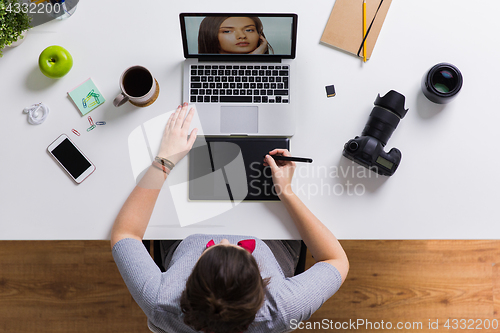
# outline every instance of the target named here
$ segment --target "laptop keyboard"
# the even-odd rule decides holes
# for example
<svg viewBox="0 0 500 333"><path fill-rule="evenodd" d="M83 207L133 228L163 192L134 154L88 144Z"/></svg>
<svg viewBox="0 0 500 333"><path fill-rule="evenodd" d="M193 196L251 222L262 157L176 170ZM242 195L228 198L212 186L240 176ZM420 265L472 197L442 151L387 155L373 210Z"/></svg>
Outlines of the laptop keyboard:
<svg viewBox="0 0 500 333"><path fill-rule="evenodd" d="M197 103L289 103L289 65L190 65L190 102Z"/></svg>

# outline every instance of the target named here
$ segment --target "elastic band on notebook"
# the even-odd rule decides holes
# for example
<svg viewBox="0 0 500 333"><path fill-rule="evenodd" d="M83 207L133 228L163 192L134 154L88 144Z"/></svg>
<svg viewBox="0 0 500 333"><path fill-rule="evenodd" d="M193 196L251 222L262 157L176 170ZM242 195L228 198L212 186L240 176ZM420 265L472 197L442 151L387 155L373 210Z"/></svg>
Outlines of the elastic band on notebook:
<svg viewBox="0 0 500 333"><path fill-rule="evenodd" d="M373 18L370 24L368 29L367 30L366 34L363 39L361 43L360 47L357 53L357 57L358 55L359 57L361 52L365 41L368 36L372 26L375 20L379 10L381 8L383 1L384 0L381 0L379 5Z"/></svg>

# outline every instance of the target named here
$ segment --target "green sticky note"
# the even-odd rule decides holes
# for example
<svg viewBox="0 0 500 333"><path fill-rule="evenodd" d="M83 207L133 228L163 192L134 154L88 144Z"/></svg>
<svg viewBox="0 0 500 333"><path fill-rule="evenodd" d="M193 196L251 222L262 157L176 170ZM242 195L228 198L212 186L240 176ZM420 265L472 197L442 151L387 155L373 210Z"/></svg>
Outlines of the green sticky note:
<svg viewBox="0 0 500 333"><path fill-rule="evenodd" d="M97 88L91 78L89 78L81 84L68 93L80 112L83 117L85 115L97 107L105 102L105 100L101 93Z"/></svg>

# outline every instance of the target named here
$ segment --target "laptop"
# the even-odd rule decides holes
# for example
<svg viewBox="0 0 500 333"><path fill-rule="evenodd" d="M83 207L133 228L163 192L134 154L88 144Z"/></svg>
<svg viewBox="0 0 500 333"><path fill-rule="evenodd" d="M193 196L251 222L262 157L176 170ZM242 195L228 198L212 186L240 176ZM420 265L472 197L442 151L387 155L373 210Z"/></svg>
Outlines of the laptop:
<svg viewBox="0 0 500 333"><path fill-rule="evenodd" d="M295 131L295 116L294 107L297 103L294 89L293 78L294 68L292 62L296 54L297 15L281 13L277 14L229 13L180 13L180 20L185 60L183 78L183 100L195 104L204 135L253 136L292 136Z"/></svg>

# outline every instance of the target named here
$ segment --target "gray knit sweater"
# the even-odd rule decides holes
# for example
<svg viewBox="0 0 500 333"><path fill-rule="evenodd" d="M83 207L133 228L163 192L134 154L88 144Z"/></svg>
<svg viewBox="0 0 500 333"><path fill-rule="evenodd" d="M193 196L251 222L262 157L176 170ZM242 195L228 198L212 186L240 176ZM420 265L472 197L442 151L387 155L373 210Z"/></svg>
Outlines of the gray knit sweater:
<svg viewBox="0 0 500 333"><path fill-rule="evenodd" d="M184 333L197 332L183 323L183 315L180 308L180 296L185 288L186 282L194 266L209 240L213 239L217 245L224 237L234 244L241 240L255 237L220 235L204 235L196 234L188 237L181 242L175 251L166 272L162 273L152 259L142 243L134 239L124 239L115 244L112 253L119 270L131 294L148 318L148 325L153 332ZM256 246L253 255L258 264L263 278L271 277L270 282L267 287L265 302L257 314L255 319L246 332L286 332L291 331L291 324L306 320L328 299L337 291L341 284L341 277L337 269L328 263L320 262L301 274L286 278L274 254L263 241L256 239Z"/></svg>

